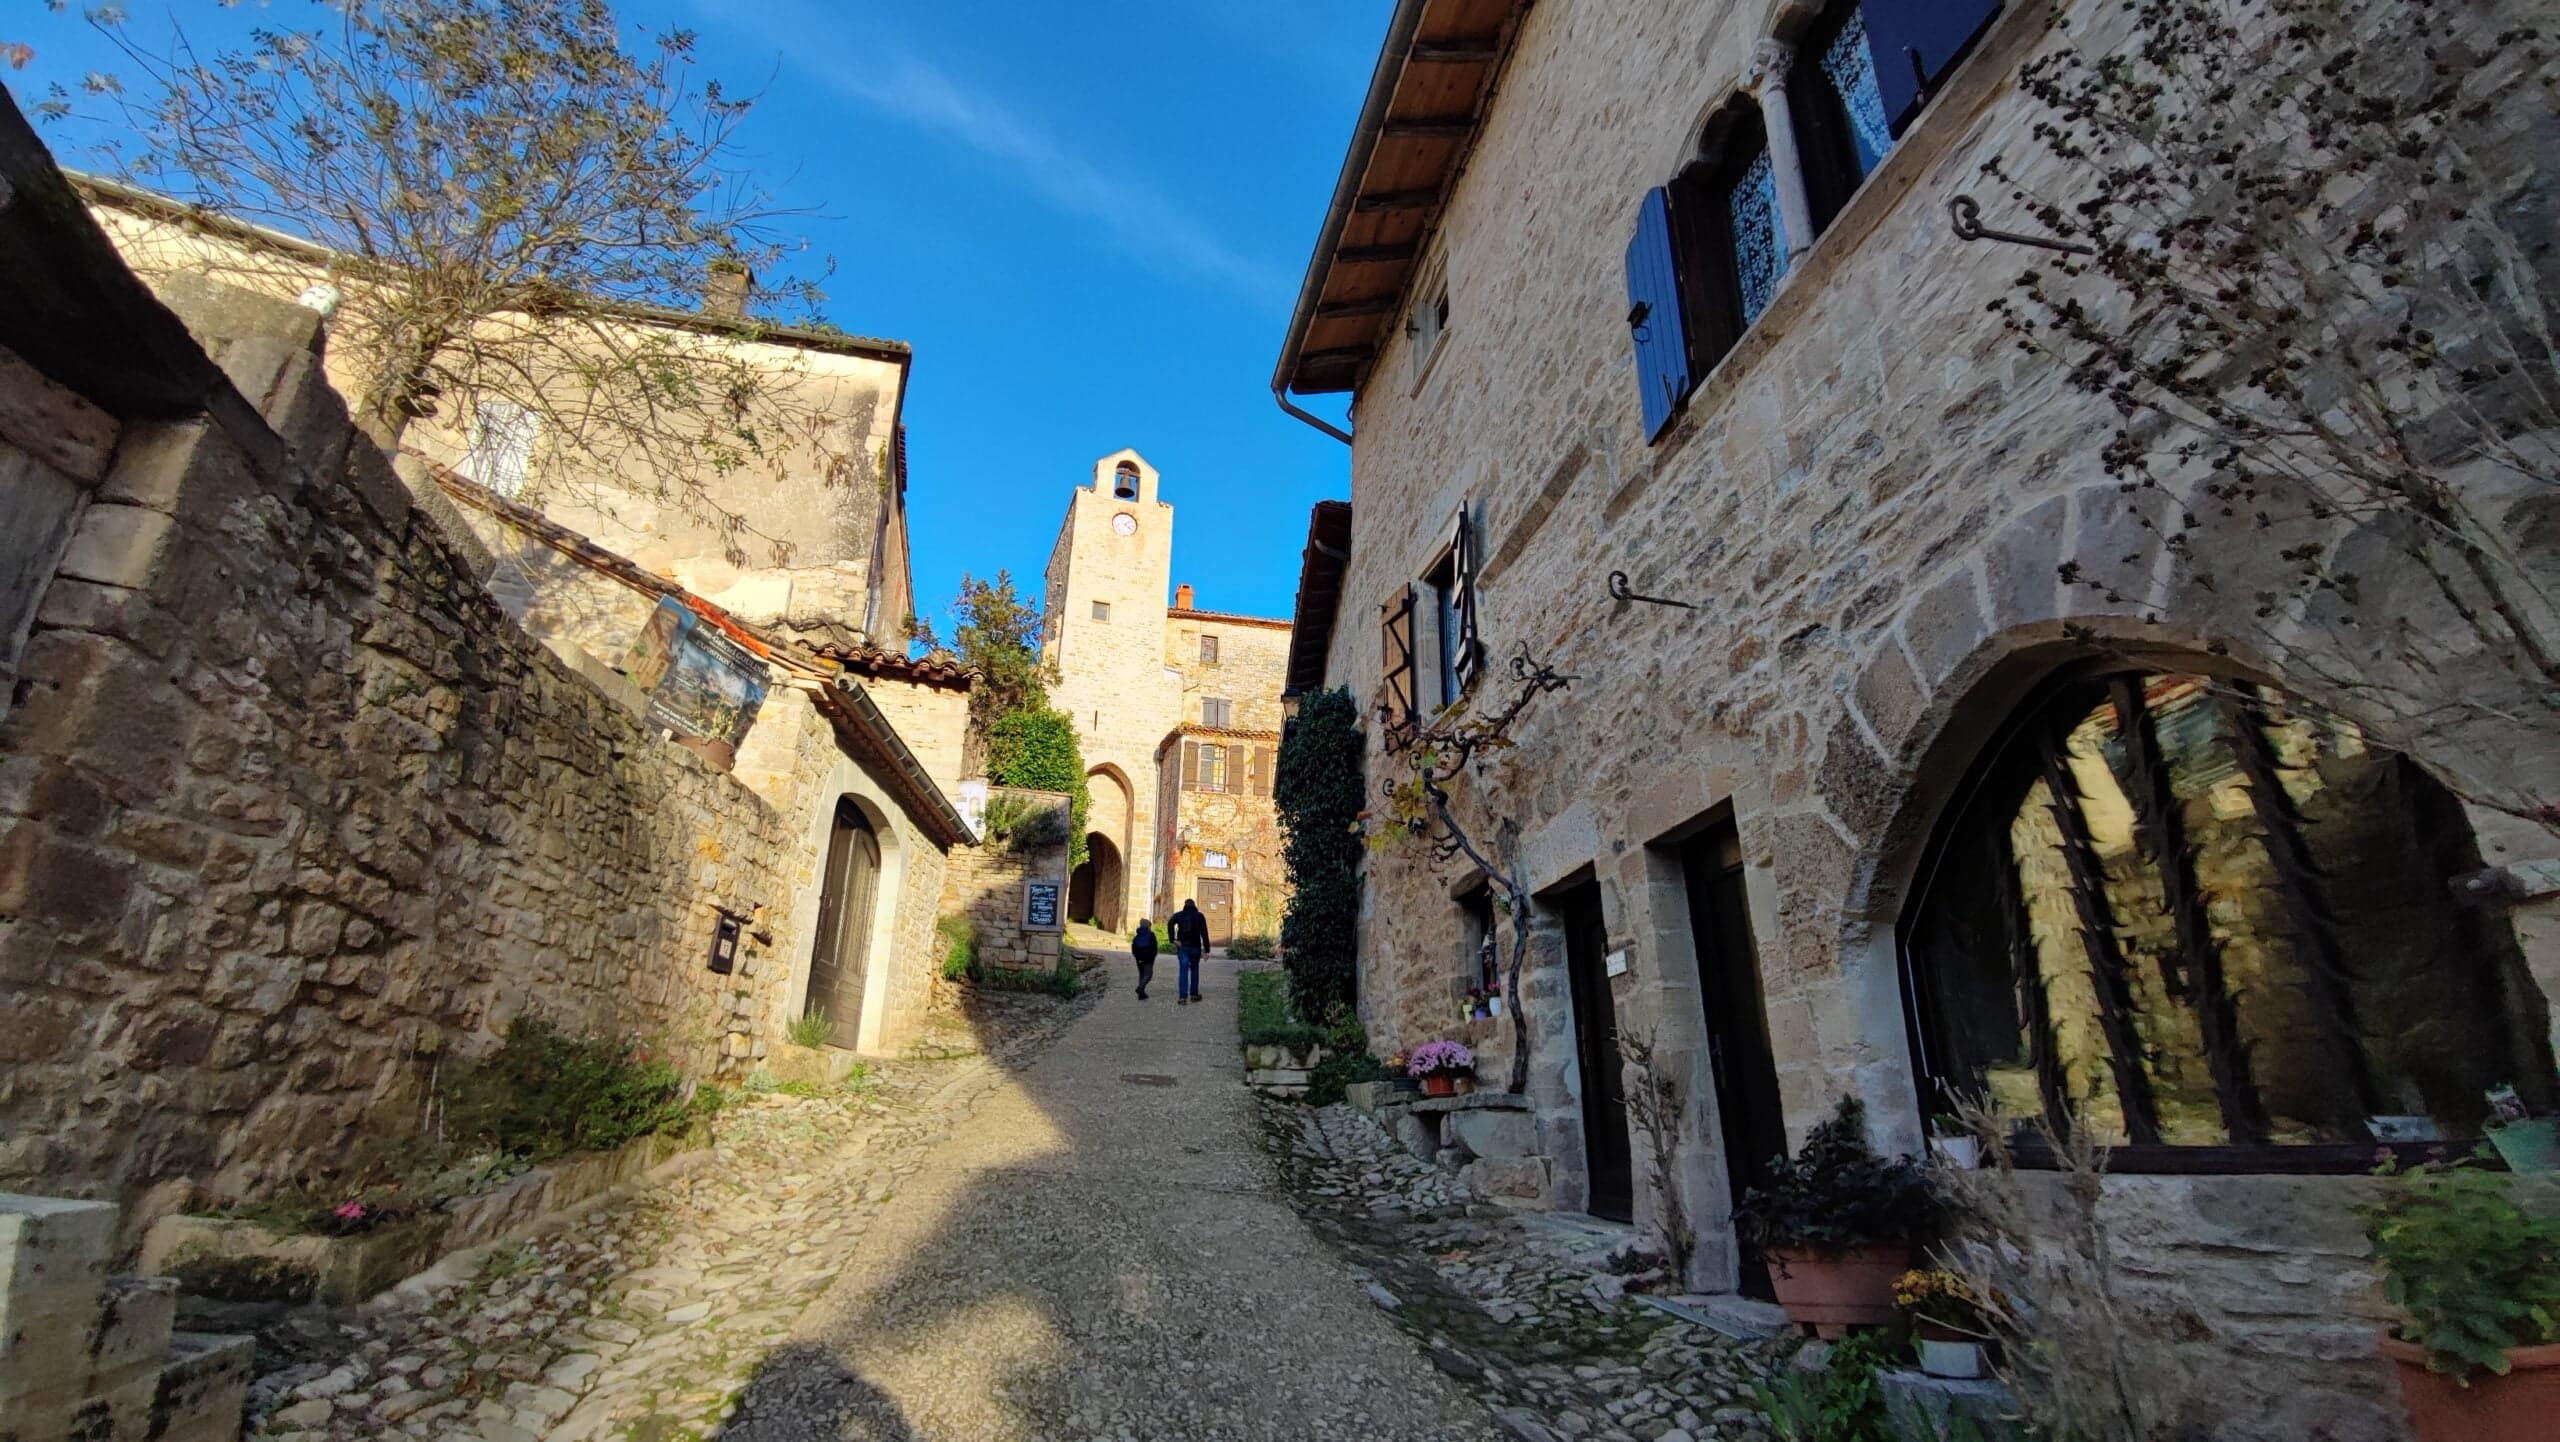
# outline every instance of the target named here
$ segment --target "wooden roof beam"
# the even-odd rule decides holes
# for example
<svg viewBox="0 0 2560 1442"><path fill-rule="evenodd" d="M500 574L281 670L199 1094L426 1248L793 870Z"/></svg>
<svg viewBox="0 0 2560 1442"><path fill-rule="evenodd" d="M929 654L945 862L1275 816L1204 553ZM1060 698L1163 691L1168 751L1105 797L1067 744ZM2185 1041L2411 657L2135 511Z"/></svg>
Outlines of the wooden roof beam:
<svg viewBox="0 0 2560 1442"><path fill-rule="evenodd" d="M1367 344L1306 351L1299 358L1302 367L1313 368L1336 364L1358 364L1373 358L1376 352L1375 346Z"/></svg>
<svg viewBox="0 0 2560 1442"><path fill-rule="evenodd" d="M1335 252L1336 262L1345 264L1390 263L1410 261L1416 256L1418 247L1413 241L1365 246L1347 246L1338 248Z"/></svg>
<svg viewBox="0 0 2560 1442"><path fill-rule="evenodd" d="M1428 117L1408 119L1391 119L1381 123L1380 134L1387 138L1463 139L1472 133L1477 123L1471 116L1454 117Z"/></svg>
<svg viewBox="0 0 2560 1442"><path fill-rule="evenodd" d="M1426 209L1435 205L1441 200L1441 190L1436 187L1364 194L1355 199L1353 210L1361 212L1381 212Z"/></svg>
<svg viewBox="0 0 2560 1442"><path fill-rule="evenodd" d="M1320 302L1316 308L1315 314L1318 319L1348 318L1388 313L1396 308L1398 301L1395 296L1380 296L1366 299Z"/></svg>
<svg viewBox="0 0 2560 1442"><path fill-rule="evenodd" d="M1471 64L1489 63L1499 57L1499 44L1497 39L1432 42L1416 42L1407 52L1408 63Z"/></svg>

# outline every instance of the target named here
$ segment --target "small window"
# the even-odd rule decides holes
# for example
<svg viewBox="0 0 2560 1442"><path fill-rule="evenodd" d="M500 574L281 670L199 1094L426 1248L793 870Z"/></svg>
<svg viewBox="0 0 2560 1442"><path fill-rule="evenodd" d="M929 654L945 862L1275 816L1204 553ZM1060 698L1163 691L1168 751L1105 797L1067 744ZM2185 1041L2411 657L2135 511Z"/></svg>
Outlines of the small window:
<svg viewBox="0 0 2560 1442"><path fill-rule="evenodd" d="M1109 622L1111 613L1109 603L1097 600L1091 603L1091 615L1094 620L1104 622Z"/></svg>
<svg viewBox="0 0 2560 1442"><path fill-rule="evenodd" d="M1473 679L1481 652L1476 630L1473 588L1475 563L1466 507L1462 504L1453 522L1449 548L1424 581L1433 596L1433 622L1439 690L1437 704L1445 706L1459 699Z"/></svg>
<svg viewBox="0 0 2560 1442"><path fill-rule="evenodd" d="M1228 789L1228 756L1226 747L1210 743L1198 743L1193 747L1196 755L1195 770L1195 789L1212 792L1222 792Z"/></svg>
<svg viewBox="0 0 2560 1442"><path fill-rule="evenodd" d="M1117 500L1136 500L1139 494L1139 473L1135 463L1123 461L1116 466L1114 473L1113 493Z"/></svg>
<svg viewBox="0 0 2560 1442"><path fill-rule="evenodd" d="M1424 580L1432 596L1439 704L1444 705L1458 698L1460 691L1456 664L1461 646L1454 561L1454 556L1445 558Z"/></svg>
<svg viewBox="0 0 2560 1442"><path fill-rule="evenodd" d="M475 408L465 470L473 480L502 497L514 499L524 494L538 431L538 419L524 407L501 400L482 400Z"/></svg>
<svg viewBox="0 0 2560 1442"><path fill-rule="evenodd" d="M1219 664L1219 638L1214 635L1204 634L1199 637L1199 655L1200 663L1205 666L1215 666Z"/></svg>
<svg viewBox="0 0 2560 1442"><path fill-rule="evenodd" d="M1201 703L1202 724L1211 728L1230 729L1232 724L1232 702L1225 698L1204 698Z"/></svg>
<svg viewBox="0 0 2560 1442"><path fill-rule="evenodd" d="M1838 5L1799 43L1788 90L1816 233L1826 229L1859 186L1882 161L1896 139L1884 103L1862 3Z"/></svg>
<svg viewBox="0 0 2560 1442"><path fill-rule="evenodd" d="M1422 290L1423 298L1415 304L1407 318L1406 332L1410 341L1411 377L1417 386L1440 348L1450 315L1449 293L1445 279L1437 279Z"/></svg>
<svg viewBox="0 0 2560 1442"><path fill-rule="evenodd" d="M1498 986L1500 974L1494 909L1489 888L1480 886L1459 898L1460 924L1458 931L1460 944L1459 973L1465 984L1490 992Z"/></svg>

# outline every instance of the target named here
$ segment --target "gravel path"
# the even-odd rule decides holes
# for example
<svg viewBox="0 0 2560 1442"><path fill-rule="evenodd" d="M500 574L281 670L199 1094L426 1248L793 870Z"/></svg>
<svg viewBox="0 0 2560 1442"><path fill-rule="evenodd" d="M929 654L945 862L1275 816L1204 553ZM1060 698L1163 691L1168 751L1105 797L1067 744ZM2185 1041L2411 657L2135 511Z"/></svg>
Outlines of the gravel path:
<svg viewBox="0 0 2560 1442"><path fill-rule="evenodd" d="M1395 1328L1293 1216L1257 1143L1254 1103L1238 1082L1232 964L1212 958L1204 967L1205 1004L1177 1008L1166 985L1144 1003L1118 983L1029 1069L989 1094L875 1220L857 1261L761 1364L725 1437L745 1439L1128 1439L1132 1442L1307 1442L1337 1438L1461 1442L1498 1437L1488 1414Z"/></svg>

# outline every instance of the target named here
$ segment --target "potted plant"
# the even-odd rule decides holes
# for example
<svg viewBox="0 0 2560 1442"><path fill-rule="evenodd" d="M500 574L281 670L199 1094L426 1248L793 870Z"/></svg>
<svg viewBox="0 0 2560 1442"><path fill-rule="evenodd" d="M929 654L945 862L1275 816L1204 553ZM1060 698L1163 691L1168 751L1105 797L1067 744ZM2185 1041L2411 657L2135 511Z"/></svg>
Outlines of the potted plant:
<svg viewBox="0 0 2560 1442"><path fill-rule="evenodd" d="M1961 1276L1941 1268L1907 1270L1894 1281L1894 1301L1911 1322L1921 1371L1931 1376L1959 1380L1979 1379L1987 1374L1983 1343L1993 1335L1983 1301Z"/></svg>
<svg viewBox="0 0 2560 1442"><path fill-rule="evenodd" d="M1733 1212L1736 1235L1769 1264L1773 1288L1790 1321L1823 1337L1841 1336L1850 1325L1889 1325L1895 1316L1893 1282L1907 1268L1913 1243L1937 1218L1937 1203L1924 1167L1916 1158L1883 1158L1866 1141L1863 1104L1843 1097L1832 1117L1815 1126L1794 1158L1774 1158L1766 1186L1752 1188Z"/></svg>
<svg viewBox="0 0 2560 1442"><path fill-rule="evenodd" d="M2383 1199L2364 1210L2368 1235L2383 1276L2383 1293L2404 1319L2384 1333L2380 1351L2396 1365L2404 1405L2419 1442L2545 1442L2560 1411L2560 1214L2530 1210L2516 1199L2509 1176L2470 1164L2435 1164L2393 1174Z"/></svg>
<svg viewBox="0 0 2560 1442"><path fill-rule="evenodd" d="M1419 1080L1426 1095L1438 1097L1457 1094L1462 1079L1471 1081L1475 1060L1473 1052L1461 1043L1443 1040L1426 1043L1414 1049L1407 1060L1406 1073Z"/></svg>

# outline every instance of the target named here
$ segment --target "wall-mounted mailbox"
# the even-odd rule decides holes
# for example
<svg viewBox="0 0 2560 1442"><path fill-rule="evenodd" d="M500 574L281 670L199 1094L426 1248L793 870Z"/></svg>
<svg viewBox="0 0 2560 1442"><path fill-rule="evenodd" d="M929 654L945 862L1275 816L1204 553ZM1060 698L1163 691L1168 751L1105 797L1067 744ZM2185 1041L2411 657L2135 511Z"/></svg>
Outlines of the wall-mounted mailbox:
<svg viewBox="0 0 2560 1442"><path fill-rule="evenodd" d="M709 971L720 974L730 974L736 970L738 948L743 928L743 918L726 911L721 911L716 922L708 964Z"/></svg>

